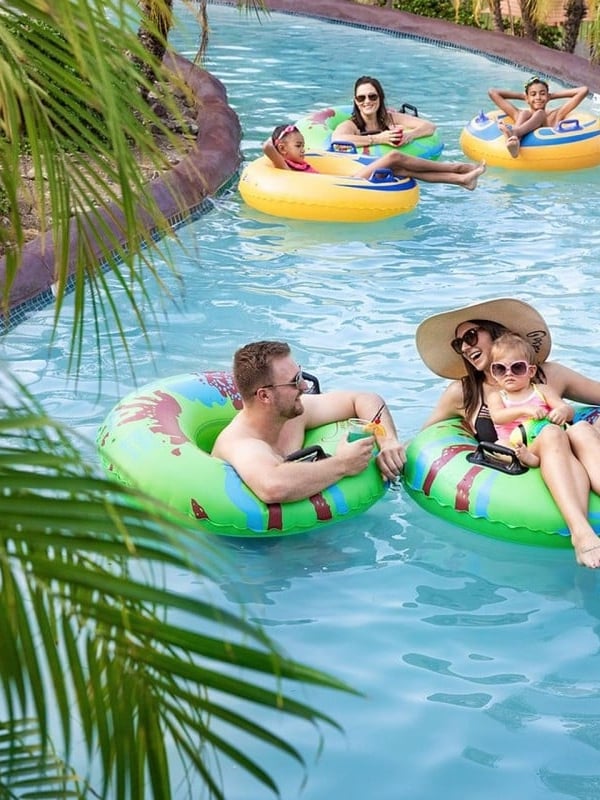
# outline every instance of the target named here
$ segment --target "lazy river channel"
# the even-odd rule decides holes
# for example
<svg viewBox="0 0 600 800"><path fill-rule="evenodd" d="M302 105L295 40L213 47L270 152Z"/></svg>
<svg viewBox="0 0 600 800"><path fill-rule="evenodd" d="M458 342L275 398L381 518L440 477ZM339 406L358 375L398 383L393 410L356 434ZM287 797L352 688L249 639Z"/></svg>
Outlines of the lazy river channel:
<svg viewBox="0 0 600 800"><path fill-rule="evenodd" d="M593 800L600 792L600 575L577 567L571 553L490 540L447 524L421 510L401 490L389 494L362 517L311 534L264 541L221 541L230 562L211 597L227 606L243 606L294 657L335 674L364 693L360 698L329 692L302 692L302 696L336 719L345 731L325 730L324 750L317 759L315 731L286 720L274 724L310 760L307 785L299 768L248 741L248 753L273 772L285 798L376 800L462 800L466 797ZM181 246L169 248L182 280L163 275L177 302L158 303L156 288L147 282L159 313L149 318L150 351L127 311L124 318L137 383L192 370L227 369L236 346L260 338L289 340L299 363L319 376L323 389L360 386L385 395L404 439L416 433L445 384L422 365L414 346L415 327L428 314L494 296L514 296L535 304L554 332L553 357L600 378L597 299L600 198L599 169L569 174L525 174L488 170L473 193L451 186L421 184L421 200L413 212L375 225L333 225L269 218L246 207L235 190L216 200L213 210L180 230ZM314 108L348 103L356 76L372 73L382 80L391 105L409 102L438 124L448 159L464 159L457 142L465 121L489 105L487 86L520 86L529 75L518 68L471 53L368 30L281 14L241 16L234 8L209 5L211 36L206 67L223 81L244 128L244 155L254 159L274 125L290 122ZM71 324L66 315L49 350L52 308L35 314L1 340L2 357L53 414L91 439L109 408L134 385L125 369L118 377L109 359L100 364L91 336L77 378L67 376ZM228 800L266 797L249 777L225 766L222 779ZM181 7L173 42L182 54L193 56L197 40ZM177 589L200 597L205 589L191 574L177 575ZM117 362L126 358L115 343Z"/></svg>

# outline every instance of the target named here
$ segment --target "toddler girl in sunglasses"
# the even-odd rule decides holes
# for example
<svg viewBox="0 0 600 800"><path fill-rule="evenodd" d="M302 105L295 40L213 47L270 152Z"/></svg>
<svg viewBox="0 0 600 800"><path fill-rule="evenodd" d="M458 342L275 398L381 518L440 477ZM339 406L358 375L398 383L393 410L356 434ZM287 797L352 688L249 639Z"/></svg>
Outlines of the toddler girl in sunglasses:
<svg viewBox="0 0 600 800"><path fill-rule="evenodd" d="M534 382L537 375L536 354L530 343L520 336L512 333L505 333L493 342L491 352L491 374L499 386L498 390L490 393L488 399L488 408L498 436L497 443L514 448L518 459L524 466L537 467L541 464L535 440L545 426L551 424L563 425L574 418L574 409L547 385Z"/></svg>

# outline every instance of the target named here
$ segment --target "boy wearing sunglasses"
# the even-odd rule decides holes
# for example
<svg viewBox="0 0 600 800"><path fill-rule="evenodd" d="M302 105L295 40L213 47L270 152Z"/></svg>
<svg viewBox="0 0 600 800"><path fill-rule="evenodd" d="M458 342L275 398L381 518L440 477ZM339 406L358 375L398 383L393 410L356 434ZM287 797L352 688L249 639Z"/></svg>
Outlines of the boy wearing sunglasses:
<svg viewBox="0 0 600 800"><path fill-rule="evenodd" d="M500 388L488 394L488 408L498 436L497 443L514 448L518 460L524 465L530 467L540 467L540 458L536 445L536 438L545 425L554 424L562 426L573 419L574 409L559 396L551 387L533 382L537 372L535 351L530 343L517 334L505 333L492 343L490 372Z"/></svg>

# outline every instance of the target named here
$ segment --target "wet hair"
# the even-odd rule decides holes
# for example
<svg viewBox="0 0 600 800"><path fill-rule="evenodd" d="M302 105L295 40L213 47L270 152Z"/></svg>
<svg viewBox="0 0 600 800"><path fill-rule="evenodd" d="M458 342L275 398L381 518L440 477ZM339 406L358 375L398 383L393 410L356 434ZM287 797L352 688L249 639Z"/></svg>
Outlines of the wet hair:
<svg viewBox="0 0 600 800"><path fill-rule="evenodd" d="M526 95L531 87L532 86L538 83L542 85L546 88L546 91L549 91L549 85L546 81L542 79L537 76L532 76L524 85L524 90Z"/></svg>
<svg viewBox="0 0 600 800"><path fill-rule="evenodd" d="M536 353L531 343L518 334L508 332L503 334L493 341L491 351L492 359L497 360L504 352L515 352L524 360L533 365L536 365Z"/></svg>
<svg viewBox="0 0 600 800"><path fill-rule="evenodd" d="M377 122L380 130L385 130L389 129L388 119L389 113L385 104L385 94L382 86L378 79L366 75L358 78L355 82L353 96L353 107L351 119L362 134L366 131L366 125L363 119L355 99L357 90L359 86L368 83L372 84L378 93L380 102L377 114Z"/></svg>
<svg viewBox="0 0 600 800"><path fill-rule="evenodd" d="M485 378L484 373L473 366L468 360L463 357L463 361L466 369L466 374L461 380L465 418L469 419L483 402L483 385ZM488 332L493 343L505 334L511 333L504 325L490 320L475 319L463 321L479 327ZM536 374L532 380L537 383L546 383L546 377L541 366L538 366ZM535 363L535 353L534 358L530 363Z"/></svg>
<svg viewBox="0 0 600 800"><path fill-rule="evenodd" d="M272 383L272 363L275 359L287 357L291 352L288 343L276 341L259 341L247 344L236 351L233 362L233 375L238 389L244 401L251 399L258 388Z"/></svg>

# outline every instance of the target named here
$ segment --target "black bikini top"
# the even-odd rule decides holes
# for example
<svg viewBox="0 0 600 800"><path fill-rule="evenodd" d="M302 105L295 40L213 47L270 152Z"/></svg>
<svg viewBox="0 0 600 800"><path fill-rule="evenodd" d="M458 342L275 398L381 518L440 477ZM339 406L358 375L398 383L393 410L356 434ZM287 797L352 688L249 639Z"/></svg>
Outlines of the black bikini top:
<svg viewBox="0 0 600 800"><path fill-rule="evenodd" d="M482 402L479 411L475 420L475 429L476 437L479 442L496 442L498 438L495 428L490 415L489 410L486 404Z"/></svg>

